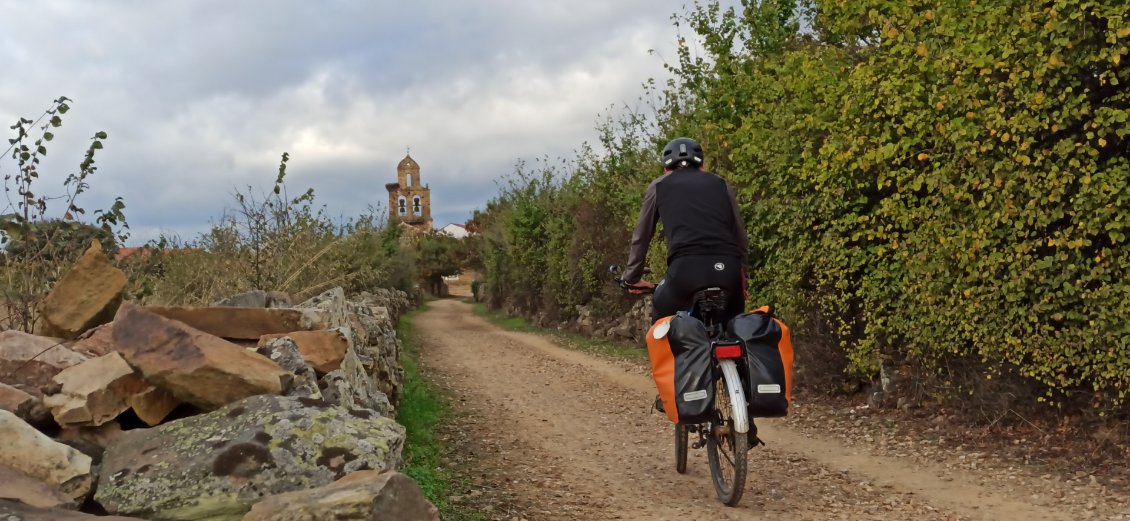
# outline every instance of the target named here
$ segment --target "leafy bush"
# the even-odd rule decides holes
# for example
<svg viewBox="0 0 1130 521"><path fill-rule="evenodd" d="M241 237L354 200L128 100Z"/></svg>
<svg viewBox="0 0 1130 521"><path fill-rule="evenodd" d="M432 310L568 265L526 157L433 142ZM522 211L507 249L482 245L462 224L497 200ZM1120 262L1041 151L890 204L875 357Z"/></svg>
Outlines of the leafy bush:
<svg viewBox="0 0 1130 521"><path fill-rule="evenodd" d="M419 278L430 290L434 294L440 294L439 290L444 284L443 277L459 274L460 268L460 240L448 235L434 231L417 236L415 248L417 254L416 261L416 270Z"/></svg>
<svg viewBox="0 0 1130 521"><path fill-rule="evenodd" d="M529 314L545 313L549 319L574 318L578 305L590 305L602 315L626 311L632 301L608 284L607 268L610 264L623 263L632 225L645 187L660 170L650 149L646 119L632 119L624 121L607 120L601 124L603 156L584 146L576 159L554 163L540 161L532 169L520 162L510 181L477 217L476 226L481 229L480 258L485 274L487 289L486 302L493 308L505 307L521 310ZM656 259L663 259L662 244L656 244Z"/></svg>
<svg viewBox="0 0 1130 521"><path fill-rule="evenodd" d="M1130 386L1130 250L1125 244L1130 222L1130 71L1123 63L1130 40L1130 4L1064 0L1044 2L824 1L800 3L785 1L744 2L738 11L703 4L678 20L697 34L701 53L684 44L670 69L676 78L660 89L650 88L655 120L632 114L603 123L600 155L585 148L564 172L544 167L536 176L521 172L480 215L490 305L508 305L533 313L556 307L601 302L592 266L622 256L643 188L656 171L655 150L670 137L690 134L705 144L710 168L735 184L751 236L751 279L755 301L775 303L805 341L827 344L827 362L865 380L877 377L880 366L908 366L938 378L929 384L938 395L992 391L981 384L953 387L951 367L978 368L980 380L1023 377L1041 398L1111 407L1125 402ZM600 226L584 223L583 214L598 217ZM619 239L595 244L594 236Z"/></svg>
<svg viewBox="0 0 1130 521"><path fill-rule="evenodd" d="M0 158L11 158L15 163L16 171L4 173L4 184L8 205L0 215L0 241L4 248L0 277L6 314L1 321L4 327L33 332L38 320L37 304L45 298L54 283L89 246L92 240L100 241L105 252L112 256L117 250L117 243L129 237L124 212L125 204L119 196L109 209L93 211L93 222L85 223L79 220L87 211L79 205L79 196L88 190L91 176L96 172L95 153L102 149L107 133L95 132L77 172L66 176L61 194L52 194L39 187L39 165L62 122L62 116L69 111L71 100L59 96L36 121L21 117L11 128L17 132Z"/></svg>
<svg viewBox="0 0 1130 521"><path fill-rule="evenodd" d="M341 286L351 293L382 287L394 287L411 291L414 283L414 265L402 259L398 228L380 225L372 214L361 216L342 225L336 224L323 207L316 207L313 189L309 189L296 197L289 197L285 182L288 154L284 153L271 192L256 197L250 188L234 195L237 207L222 217L208 232L187 243L168 237L151 243L143 253L130 256L123 263L131 275L131 295L153 303L206 305L234 293L256 289L287 292L298 302L334 286Z"/></svg>
<svg viewBox="0 0 1130 521"><path fill-rule="evenodd" d="M30 222L27 226L23 226L14 214L0 216L0 229L8 230L3 252L10 258L20 258L38 252L44 261L72 261L79 256L91 245L92 241L98 241L106 255L111 258L115 257L119 249L116 238L113 233L93 225L76 221L50 218L39 221Z"/></svg>
<svg viewBox="0 0 1130 521"><path fill-rule="evenodd" d="M344 223L335 222L323 207L315 206L313 189L291 198L285 183L288 155L284 153L271 192L257 196L250 187L235 194L235 208L219 218L208 232L188 242L164 236L118 261L129 277L128 297L150 303L206 305L237 292L254 289L283 290L299 301L334 286L342 286L350 293L391 286L414 294L417 282L416 251L402 246L401 229L387 226L376 210ZM38 303L94 239L101 242L105 253L112 259L129 234L122 200L119 196L108 209L92 211L93 222L80 221L87 211L79 205L79 196L88 190L91 177L96 171L95 155L107 137L106 132L96 132L76 173L65 178L63 195L49 195L37 188L40 161L69 107L70 100L61 96L35 121L23 117L11 128L17 132L3 156L15 160L16 171L4 174L9 206L0 216L4 254L0 268L0 282L3 286L4 327L34 331L38 317Z"/></svg>

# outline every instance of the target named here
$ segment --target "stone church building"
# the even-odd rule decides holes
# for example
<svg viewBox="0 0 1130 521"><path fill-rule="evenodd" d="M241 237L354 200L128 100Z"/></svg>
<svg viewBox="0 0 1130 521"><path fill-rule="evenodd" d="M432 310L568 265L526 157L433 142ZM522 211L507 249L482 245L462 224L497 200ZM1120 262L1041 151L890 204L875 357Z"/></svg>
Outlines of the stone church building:
<svg viewBox="0 0 1130 521"><path fill-rule="evenodd" d="M397 165L397 182L385 184L388 193L389 221L390 225L407 227L409 232L402 236L401 241L410 242L421 234L434 232L429 187L421 182L419 165L409 154ZM439 287L425 289L437 296L473 296L472 281L481 279L481 275L474 271L464 271L457 275L443 278ZM465 238L469 233L462 225L451 223L438 232L460 239Z"/></svg>
<svg viewBox="0 0 1130 521"><path fill-rule="evenodd" d="M389 183L385 185L389 195L389 219L390 224L402 223L410 226L418 231L431 231L433 224L430 203L430 190L428 186L421 183L419 165L409 154L397 166L398 181L394 183Z"/></svg>

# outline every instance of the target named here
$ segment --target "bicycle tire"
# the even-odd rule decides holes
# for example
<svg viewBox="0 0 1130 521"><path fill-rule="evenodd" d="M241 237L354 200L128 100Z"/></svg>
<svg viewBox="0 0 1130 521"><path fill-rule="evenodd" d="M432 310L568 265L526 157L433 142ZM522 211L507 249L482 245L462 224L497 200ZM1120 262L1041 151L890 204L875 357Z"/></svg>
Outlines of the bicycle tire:
<svg viewBox="0 0 1130 521"><path fill-rule="evenodd" d="M739 433L734 427L735 406L746 407L745 403L738 404L731 401L731 385L736 386L736 395L744 398L744 392L741 392L740 381L730 382L731 378L737 378L737 371L723 371L723 376L716 379L715 402L715 419L709 426L710 430L707 440L707 454L715 490L720 501L728 506L736 506L744 493L744 487L747 471L747 454L749 446L748 433Z"/></svg>
<svg viewBox="0 0 1130 521"><path fill-rule="evenodd" d="M679 424L675 424L675 451L676 471L681 474L685 474L686 470L688 451L688 440L689 436L687 426Z"/></svg>

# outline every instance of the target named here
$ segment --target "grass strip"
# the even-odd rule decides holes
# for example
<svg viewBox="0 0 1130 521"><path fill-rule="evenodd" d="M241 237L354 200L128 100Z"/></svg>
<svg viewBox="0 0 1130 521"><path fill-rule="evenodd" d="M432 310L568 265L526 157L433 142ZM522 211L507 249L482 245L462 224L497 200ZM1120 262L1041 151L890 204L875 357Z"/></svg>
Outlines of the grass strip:
<svg viewBox="0 0 1130 521"><path fill-rule="evenodd" d="M447 521L486 521L486 514L471 507L455 504L448 499L453 495L465 492L470 488L470 481L464 471L444 464L451 450L435 432L449 417L450 410L447 399L443 392L425 380L419 369L419 354L411 324L412 318L427 308L425 306L404 314L399 321L397 332L402 344L401 363L406 372L397 421L406 428L407 434L404 451L405 465L401 471L416 480L426 496L440 511L442 518Z"/></svg>

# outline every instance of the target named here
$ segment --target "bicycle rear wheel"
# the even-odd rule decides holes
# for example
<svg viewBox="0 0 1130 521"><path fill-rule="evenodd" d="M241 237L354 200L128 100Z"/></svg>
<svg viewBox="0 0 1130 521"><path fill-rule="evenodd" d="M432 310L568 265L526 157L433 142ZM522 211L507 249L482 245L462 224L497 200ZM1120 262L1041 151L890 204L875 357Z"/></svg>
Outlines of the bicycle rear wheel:
<svg viewBox="0 0 1130 521"><path fill-rule="evenodd" d="M744 397L736 371L723 371L724 375L715 381L715 420L709 425L710 431L707 440L707 453L713 481L718 499L728 506L735 506L740 500L744 491L744 484L747 472L747 453L749 446L748 433L737 432L735 421L735 406L746 407L745 403L736 404L730 397L735 396L741 397L744 403Z"/></svg>
<svg viewBox="0 0 1130 521"><path fill-rule="evenodd" d="M687 426L680 424L675 424L675 449L676 471L681 474L685 473L686 469L688 450L688 430Z"/></svg>

